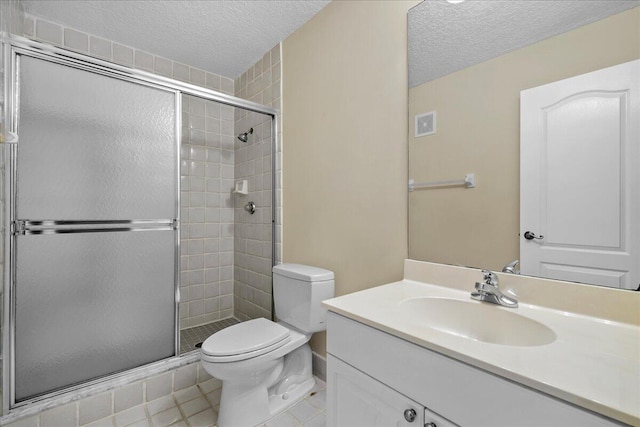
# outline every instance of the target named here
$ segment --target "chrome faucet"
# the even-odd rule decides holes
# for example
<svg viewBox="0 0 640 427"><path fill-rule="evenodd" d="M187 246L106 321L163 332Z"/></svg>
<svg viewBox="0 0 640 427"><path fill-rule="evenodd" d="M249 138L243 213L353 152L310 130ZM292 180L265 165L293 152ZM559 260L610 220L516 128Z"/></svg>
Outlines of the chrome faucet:
<svg viewBox="0 0 640 427"><path fill-rule="evenodd" d="M520 274L520 262L519 260L515 260L504 266L501 272L505 273L516 274Z"/></svg>
<svg viewBox="0 0 640 427"><path fill-rule="evenodd" d="M483 276L483 282L476 282L475 287L476 291L471 293L471 298L476 300L488 302L511 308L518 308L518 301L505 295L499 290L498 285L499 281L497 275L491 271L487 270L482 270Z"/></svg>

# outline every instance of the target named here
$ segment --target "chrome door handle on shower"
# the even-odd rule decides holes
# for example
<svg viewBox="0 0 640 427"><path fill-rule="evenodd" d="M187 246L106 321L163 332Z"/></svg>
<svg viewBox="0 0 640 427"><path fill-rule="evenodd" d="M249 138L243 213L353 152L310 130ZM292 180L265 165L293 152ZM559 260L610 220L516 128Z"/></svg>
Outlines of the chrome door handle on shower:
<svg viewBox="0 0 640 427"><path fill-rule="evenodd" d="M253 215L255 213L256 209L256 205L253 201L249 201L244 207L244 210L248 212Z"/></svg>
<svg viewBox="0 0 640 427"><path fill-rule="evenodd" d="M524 234L524 238L528 240L532 240L534 239L541 240L545 237L542 235L538 236L534 233L529 231L526 231Z"/></svg>

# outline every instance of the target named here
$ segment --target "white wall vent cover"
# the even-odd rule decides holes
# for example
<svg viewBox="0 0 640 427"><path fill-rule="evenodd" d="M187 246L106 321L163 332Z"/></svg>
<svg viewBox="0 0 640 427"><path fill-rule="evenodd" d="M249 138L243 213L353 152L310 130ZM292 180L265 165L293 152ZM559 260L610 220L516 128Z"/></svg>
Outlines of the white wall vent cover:
<svg viewBox="0 0 640 427"><path fill-rule="evenodd" d="M415 138L419 137L435 134L436 132L436 111L429 112L415 116Z"/></svg>

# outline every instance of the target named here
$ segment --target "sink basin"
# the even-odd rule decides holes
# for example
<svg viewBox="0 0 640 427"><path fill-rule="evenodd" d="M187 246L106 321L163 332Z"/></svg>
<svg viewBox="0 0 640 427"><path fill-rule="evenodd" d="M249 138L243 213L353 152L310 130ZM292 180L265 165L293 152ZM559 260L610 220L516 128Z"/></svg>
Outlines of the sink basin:
<svg viewBox="0 0 640 427"><path fill-rule="evenodd" d="M411 319L411 324L423 326L453 335L476 341L512 346L538 346L552 343L556 338L556 334L549 328L543 324L518 314L509 308L502 308L494 304L445 298L427 297L405 299L400 302L402 312Z"/></svg>

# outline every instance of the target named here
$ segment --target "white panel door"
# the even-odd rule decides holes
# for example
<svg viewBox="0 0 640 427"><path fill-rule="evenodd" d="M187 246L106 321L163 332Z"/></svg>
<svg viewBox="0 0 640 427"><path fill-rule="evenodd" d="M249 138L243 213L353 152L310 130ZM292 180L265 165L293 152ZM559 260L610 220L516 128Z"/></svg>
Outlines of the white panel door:
<svg viewBox="0 0 640 427"><path fill-rule="evenodd" d="M521 174L520 253L522 274L636 290L640 284L640 64L637 60L527 90L521 92Z"/></svg>

